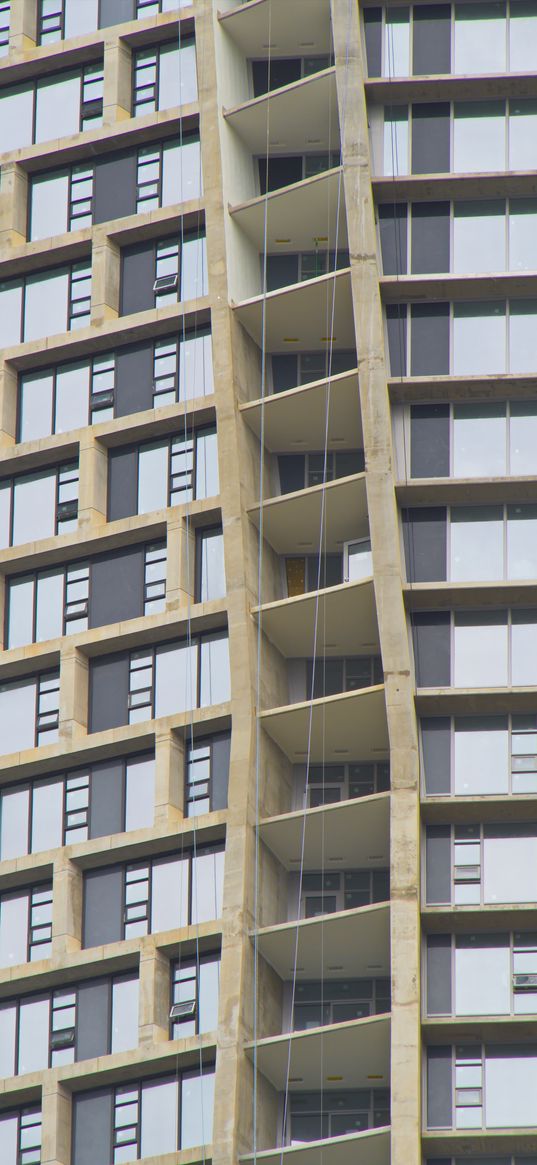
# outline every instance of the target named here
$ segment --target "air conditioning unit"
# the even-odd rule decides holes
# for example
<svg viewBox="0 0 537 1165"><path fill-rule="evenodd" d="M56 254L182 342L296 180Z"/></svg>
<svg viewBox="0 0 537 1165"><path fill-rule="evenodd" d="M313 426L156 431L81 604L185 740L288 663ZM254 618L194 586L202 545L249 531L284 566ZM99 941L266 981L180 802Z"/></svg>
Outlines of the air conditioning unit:
<svg viewBox="0 0 537 1165"><path fill-rule="evenodd" d="M185 1020L194 1016L196 1011L196 1000L190 1000L183 1002L174 1004L170 1011L170 1019L177 1021Z"/></svg>
<svg viewBox="0 0 537 1165"><path fill-rule="evenodd" d="M513 988L515 992L532 991L537 991L537 973L517 973L513 975Z"/></svg>

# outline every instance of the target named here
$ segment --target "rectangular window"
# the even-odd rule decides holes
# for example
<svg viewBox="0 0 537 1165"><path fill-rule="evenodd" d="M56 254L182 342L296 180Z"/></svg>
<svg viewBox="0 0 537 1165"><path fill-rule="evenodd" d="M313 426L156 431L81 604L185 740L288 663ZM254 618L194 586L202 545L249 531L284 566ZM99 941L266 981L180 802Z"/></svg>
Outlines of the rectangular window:
<svg viewBox="0 0 537 1165"><path fill-rule="evenodd" d="M149 544L145 549L144 580L144 615L164 612L166 603L166 570L167 554L165 541L153 544Z"/></svg>
<svg viewBox="0 0 537 1165"><path fill-rule="evenodd" d="M229 669L227 632L215 632L206 635L193 637L191 641L178 641L130 653L129 662L128 723L136 723L157 717L189 710L196 707L225 702L229 699Z"/></svg>
<svg viewBox="0 0 537 1165"><path fill-rule="evenodd" d="M0 897L0 965L4 967L51 957L52 919L52 883L43 883L33 888L19 890L7 893Z"/></svg>
<svg viewBox="0 0 537 1165"><path fill-rule="evenodd" d="M70 168L50 172L34 177L30 183L30 192L29 239L33 241L50 237L92 225L94 170L86 165L77 165Z"/></svg>
<svg viewBox="0 0 537 1165"><path fill-rule="evenodd" d="M2 343L7 346L62 333L87 324L90 317L91 285L91 264L86 261L71 266L30 275L24 279L0 284L0 309L2 313L1 333Z"/></svg>
<svg viewBox="0 0 537 1165"><path fill-rule="evenodd" d="M191 817L216 809L225 808L227 804L227 795L229 775L230 737L229 732L189 742L185 751L185 792L186 816Z"/></svg>
<svg viewBox="0 0 537 1165"><path fill-rule="evenodd" d="M515 934L494 934L478 933L466 935L430 936L428 940L427 963L428 998L427 1015L490 1016L525 1014L531 1015L537 1013L537 936L532 932Z"/></svg>
<svg viewBox="0 0 537 1165"><path fill-rule="evenodd" d="M3 1165L40 1165L41 1159L42 1129L41 1108L33 1106L0 1114L0 1153Z"/></svg>
<svg viewBox="0 0 537 1165"><path fill-rule="evenodd" d="M0 3L0 56L8 55L9 47L10 15L11 4L11 0L3 0Z"/></svg>
<svg viewBox="0 0 537 1165"><path fill-rule="evenodd" d="M171 978L170 1039L181 1039L217 1029L220 970L220 953L212 953L196 959L183 959L172 963Z"/></svg>
<svg viewBox="0 0 537 1165"><path fill-rule="evenodd" d="M181 131L179 143L172 141L139 148L137 160L137 213L175 204L201 197L202 191L200 143L198 134L185 133Z"/></svg>
<svg viewBox="0 0 537 1165"><path fill-rule="evenodd" d="M330 913L359 908L377 902L386 901L389 897L389 870L349 870L329 873L311 872L304 874L298 887L300 891L299 917L311 918ZM291 889L291 903L294 896ZM294 880L297 875L290 875Z"/></svg>
<svg viewBox="0 0 537 1165"><path fill-rule="evenodd" d="M38 43L45 44L57 42L61 40L95 31L99 27L98 18L98 0L85 0L81 5L80 0L38 0Z"/></svg>
<svg viewBox="0 0 537 1165"><path fill-rule="evenodd" d="M287 1127L284 1133L285 1143L294 1146L338 1136L353 1134L389 1124L390 1095L388 1090L379 1088L343 1091L328 1089L321 1092L294 1092L290 1093Z"/></svg>
<svg viewBox="0 0 537 1165"><path fill-rule="evenodd" d="M134 117L164 109L172 108L197 101L197 84L195 43L193 37L182 37L180 47L174 42L167 43L152 49L145 49L135 53L134 68L134 92L133 109Z"/></svg>
<svg viewBox="0 0 537 1165"><path fill-rule="evenodd" d="M201 602L214 600L224 597L226 593L226 588L224 558L224 541L222 527L216 527L208 530L201 530L196 532L196 566L197 576L196 599Z"/></svg>
<svg viewBox="0 0 537 1165"><path fill-rule="evenodd" d="M2 733L2 750L4 754L58 741L59 693L59 671L54 671L0 685L0 725Z"/></svg>
<svg viewBox="0 0 537 1165"><path fill-rule="evenodd" d="M219 491L216 428L197 430L190 436L174 438L141 446L138 452L138 513L145 513L198 499L217 495Z"/></svg>

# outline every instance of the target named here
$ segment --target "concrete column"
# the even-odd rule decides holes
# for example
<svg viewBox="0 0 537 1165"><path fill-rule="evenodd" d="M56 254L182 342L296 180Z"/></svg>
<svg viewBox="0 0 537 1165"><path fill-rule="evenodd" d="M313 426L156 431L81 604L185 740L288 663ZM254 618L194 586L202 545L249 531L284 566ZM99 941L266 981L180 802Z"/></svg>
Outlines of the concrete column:
<svg viewBox="0 0 537 1165"><path fill-rule="evenodd" d="M89 682L89 660L83 653L71 644L69 638L64 638L62 642L60 657L60 699L59 726L60 740L67 746L87 733Z"/></svg>
<svg viewBox="0 0 537 1165"><path fill-rule="evenodd" d="M79 488L78 526L81 531L85 528L99 526L106 522L108 458L106 448L96 438L91 428L86 428L82 434L79 449L79 471L80 477Z"/></svg>
<svg viewBox="0 0 537 1165"><path fill-rule="evenodd" d="M95 326L100 326L111 320L119 318L120 251L118 246L106 235L102 229L97 229L94 234L92 253L92 285L91 308L91 323Z"/></svg>
<svg viewBox="0 0 537 1165"><path fill-rule="evenodd" d="M71 1098L64 1088L56 1081L54 1073L44 1073L43 1078L42 1105L42 1140L41 1165L70 1165L71 1153Z"/></svg>
<svg viewBox="0 0 537 1165"><path fill-rule="evenodd" d="M2 180L0 192L0 247L3 252L5 248L11 249L26 243L27 227L27 205L29 185L28 176L21 166L15 163L11 163L2 168Z"/></svg>
<svg viewBox="0 0 537 1165"><path fill-rule="evenodd" d="M166 827L175 825L182 819L184 810L184 747L182 739L174 732L169 730L157 733L155 739L155 826L162 825Z"/></svg>
<svg viewBox="0 0 537 1165"><path fill-rule="evenodd" d="M104 85L103 122L104 126L112 126L119 121L125 120L131 116L132 89L131 52L125 43L112 36L110 41L105 41L104 52Z"/></svg>
<svg viewBox="0 0 537 1165"><path fill-rule="evenodd" d="M53 887L52 956L57 959L81 949L83 896L83 872L65 856L65 851L58 851L58 856L54 859Z"/></svg>
<svg viewBox="0 0 537 1165"><path fill-rule="evenodd" d="M37 36L37 5L35 0L12 0L10 20L10 35L9 42L10 52L16 56L21 55L35 47Z"/></svg>
<svg viewBox="0 0 537 1165"><path fill-rule="evenodd" d="M172 518L168 521L167 532L167 570L166 609L168 613L174 613L194 599L195 583L195 567L196 551L195 532L187 524L184 517Z"/></svg>
<svg viewBox="0 0 537 1165"><path fill-rule="evenodd" d="M14 367L4 361L0 367L0 448L4 448L15 444L17 417L18 375Z"/></svg>
<svg viewBox="0 0 537 1165"><path fill-rule="evenodd" d="M420 944L419 879L419 768L411 659L403 599L397 507L395 500L390 407L388 395L369 151L369 143L358 5L342 0L331 0L332 19L348 225L354 319L359 352L359 389L367 469L366 482L376 599L385 681L391 769L391 937L392 959L391 1081L391 1165L404 1165L421 1160L421 1078L419 954Z"/></svg>
<svg viewBox="0 0 537 1165"><path fill-rule="evenodd" d="M162 953L151 945L142 944L140 959L140 998L139 1021L139 1038L141 1046L164 1042L169 1039L170 979L170 962Z"/></svg>

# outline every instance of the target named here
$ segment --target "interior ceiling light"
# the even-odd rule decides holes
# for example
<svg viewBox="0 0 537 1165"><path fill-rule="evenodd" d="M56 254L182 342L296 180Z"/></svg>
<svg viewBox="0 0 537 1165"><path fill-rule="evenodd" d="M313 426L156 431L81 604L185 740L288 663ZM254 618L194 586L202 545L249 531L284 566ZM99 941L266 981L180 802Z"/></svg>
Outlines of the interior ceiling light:
<svg viewBox="0 0 537 1165"><path fill-rule="evenodd" d="M291 239L289 238L279 238L275 239L275 244L289 244L291 243Z"/></svg>
<svg viewBox="0 0 537 1165"><path fill-rule="evenodd" d="M283 340L284 343L297 343L299 342L299 338L297 337L284 337Z"/></svg>

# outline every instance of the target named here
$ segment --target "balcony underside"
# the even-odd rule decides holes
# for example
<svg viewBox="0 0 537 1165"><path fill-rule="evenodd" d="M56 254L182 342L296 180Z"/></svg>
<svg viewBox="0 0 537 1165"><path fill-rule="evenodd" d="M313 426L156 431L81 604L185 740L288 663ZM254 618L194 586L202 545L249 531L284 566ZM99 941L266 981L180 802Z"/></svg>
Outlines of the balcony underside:
<svg viewBox="0 0 537 1165"><path fill-rule="evenodd" d="M389 1087L390 1043L390 1016L384 1015L280 1036L257 1042L257 1066L279 1092L284 1091L288 1079L293 1091L317 1091L328 1087L344 1089L363 1089L371 1087L373 1076L375 1087ZM254 1054L254 1044L246 1048L251 1059Z"/></svg>
<svg viewBox="0 0 537 1165"><path fill-rule="evenodd" d="M390 1128L381 1128L324 1141L318 1141L286 1148L277 1148L257 1153L255 1159L261 1165L282 1165L282 1161L289 1165L390 1165ZM238 1159L245 1164L254 1160L253 1155L245 1155Z"/></svg>
<svg viewBox="0 0 537 1165"><path fill-rule="evenodd" d="M342 171L337 168L319 174L234 207L231 211L231 218L245 233L258 249L261 254L264 250L266 233L267 251L279 253L332 249L348 249L348 240Z"/></svg>
<svg viewBox="0 0 537 1165"><path fill-rule="evenodd" d="M302 450L324 448L326 436L328 448L341 450L362 448L363 440L359 401L358 377L356 372L347 372L335 376L330 382L323 380L271 395L241 406L241 412L246 422L255 434L260 437L263 423L263 436L265 445L270 451L296 453Z"/></svg>
<svg viewBox="0 0 537 1165"><path fill-rule="evenodd" d="M368 536L368 519L365 474L362 473L266 500L263 504L263 535L278 554L302 555L314 552L322 544L323 553L341 552L345 541ZM259 506L248 509L248 515L256 526L260 528L260 515Z"/></svg>
<svg viewBox="0 0 537 1165"><path fill-rule="evenodd" d="M353 349L356 345L349 268L338 271L282 289L252 298L234 305L235 316L260 349L264 338L266 351L293 353L301 351L309 352L327 348L331 339L335 350Z"/></svg>
<svg viewBox="0 0 537 1165"><path fill-rule="evenodd" d="M265 156L267 151L267 131L269 150L279 153L296 154L337 150L339 145L339 126L335 71L331 68L304 78L294 83L225 111L224 115L228 125L236 131L253 155Z"/></svg>
<svg viewBox="0 0 537 1165"><path fill-rule="evenodd" d="M329 978L381 977L390 976L390 903L381 903L322 917L289 922L258 931L257 942L259 952L283 980L289 980L295 972L295 950L296 954L296 974L298 980Z"/></svg>
<svg viewBox="0 0 537 1165"><path fill-rule="evenodd" d="M348 759L359 758L363 761L385 759L389 752L384 686L377 686L266 711L260 714L262 727L291 760L296 763L307 759L309 751L311 761L342 762Z"/></svg>
<svg viewBox="0 0 537 1165"><path fill-rule="evenodd" d="M380 652L380 648L373 579L346 583L319 591L265 605L253 612L261 622L263 632L286 658L310 657L316 642L317 649L328 656Z"/></svg>
<svg viewBox="0 0 537 1165"><path fill-rule="evenodd" d="M340 863L344 867L355 865L381 867L389 866L389 820L390 794L386 792L367 797L289 814L260 822L259 836L288 870L298 870L304 848L304 867L315 868L321 861L333 863L330 868L335 870Z"/></svg>
<svg viewBox="0 0 537 1165"><path fill-rule="evenodd" d="M297 56L329 53L331 45L329 10L325 0L295 0L291 3L273 4L271 0L250 0L249 4L243 4L219 15L221 26L239 47L247 58L254 58L260 54L260 48L267 48L270 34L271 53L278 57L281 50L278 46L284 48L284 56Z"/></svg>

